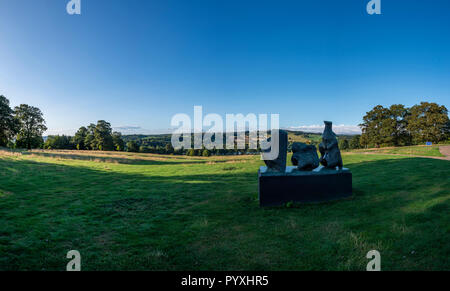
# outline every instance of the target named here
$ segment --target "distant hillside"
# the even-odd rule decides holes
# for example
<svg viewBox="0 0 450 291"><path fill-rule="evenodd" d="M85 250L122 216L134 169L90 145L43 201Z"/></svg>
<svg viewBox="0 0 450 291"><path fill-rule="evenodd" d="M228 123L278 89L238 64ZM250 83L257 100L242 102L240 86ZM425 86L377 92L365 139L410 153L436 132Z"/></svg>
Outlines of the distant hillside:
<svg viewBox="0 0 450 291"><path fill-rule="evenodd" d="M140 146L161 147L165 147L166 145L171 143L171 134L161 134L157 135L124 135L123 139L126 143L130 141L136 141ZM287 130L288 136L289 144L296 142L300 142L310 144L318 145L321 141L322 134L316 133L311 133L296 131ZM338 135L338 137L343 138L349 138L352 136L346 135Z"/></svg>

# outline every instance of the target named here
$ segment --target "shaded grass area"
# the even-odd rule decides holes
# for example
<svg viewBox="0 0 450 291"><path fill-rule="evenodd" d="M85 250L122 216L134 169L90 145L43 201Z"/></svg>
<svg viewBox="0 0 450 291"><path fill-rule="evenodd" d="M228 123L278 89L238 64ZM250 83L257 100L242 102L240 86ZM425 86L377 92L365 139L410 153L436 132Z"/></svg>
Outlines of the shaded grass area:
<svg viewBox="0 0 450 291"><path fill-rule="evenodd" d="M257 169L262 164L258 157L236 157L204 159L194 163L190 158L159 158L157 164L100 162L87 160L54 158L36 155L0 156L0 270L65 270L67 252L73 249L81 251L83 270L364 270L368 261L364 255L373 248L381 252L383 270L450 270L450 220L449 209L450 169L448 161L391 156L354 154L344 156L346 165L354 172L354 199L326 204L300 205L293 208L259 208L257 198Z"/></svg>

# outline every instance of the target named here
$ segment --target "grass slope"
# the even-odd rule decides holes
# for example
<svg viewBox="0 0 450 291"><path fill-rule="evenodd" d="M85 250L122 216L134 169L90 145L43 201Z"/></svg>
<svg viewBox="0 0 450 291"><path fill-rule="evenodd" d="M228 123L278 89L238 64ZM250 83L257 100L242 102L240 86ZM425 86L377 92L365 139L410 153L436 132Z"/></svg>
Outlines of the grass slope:
<svg viewBox="0 0 450 291"><path fill-rule="evenodd" d="M147 155L86 153L51 153L37 152L32 155L0 154L0 270L65 270L67 252L73 249L81 251L83 270L364 270L368 261L365 257L368 251L375 249L381 252L383 270L450 270L450 214L449 209L450 169L448 161L380 155L344 155L345 165L352 169L354 177L354 199L319 205L300 205L293 208L259 208L257 200L257 170L261 163L258 157L229 157L195 158Z"/></svg>
<svg viewBox="0 0 450 291"><path fill-rule="evenodd" d="M438 146L408 146L406 147L393 147L373 149L368 149L352 150L352 152L366 152L382 154L388 154L409 155L422 156L429 157L427 156L434 157L444 157L440 151Z"/></svg>

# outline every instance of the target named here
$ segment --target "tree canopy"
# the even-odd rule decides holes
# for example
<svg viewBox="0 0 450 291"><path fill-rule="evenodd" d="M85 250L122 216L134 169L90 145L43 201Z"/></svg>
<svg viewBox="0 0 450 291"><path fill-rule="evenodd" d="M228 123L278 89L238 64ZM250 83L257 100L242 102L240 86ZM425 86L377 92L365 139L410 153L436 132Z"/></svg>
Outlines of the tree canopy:
<svg viewBox="0 0 450 291"><path fill-rule="evenodd" d="M114 145L113 141L111 124L103 120L99 120L94 130L94 141L95 145L94 148L95 150L106 151L110 151L114 150Z"/></svg>
<svg viewBox="0 0 450 291"><path fill-rule="evenodd" d="M438 143L447 139L450 133L448 111L446 107L434 103L422 102L421 104L408 108L400 104L396 104L386 108L380 105L376 106L363 117L363 122L360 126L362 130L362 135L360 139L361 145L378 147L383 146L400 146L430 142Z"/></svg>
<svg viewBox="0 0 450 291"><path fill-rule="evenodd" d="M83 126L78 130L73 138L73 142L75 145L76 149L80 150L84 150L88 148L87 147L85 143L86 138L88 134L88 130L87 128Z"/></svg>
<svg viewBox="0 0 450 291"><path fill-rule="evenodd" d="M0 94L0 146L6 146L11 139L15 136L18 130L18 125L17 121L14 117L14 113L13 109L11 109L9 100L4 96Z"/></svg>
<svg viewBox="0 0 450 291"><path fill-rule="evenodd" d="M125 147L125 144L122 138L122 134L118 132L112 132L112 128L110 123L103 120L99 120L96 125L92 123L86 127L82 127L78 130L73 138L73 142L77 150L89 150L112 151L123 151Z"/></svg>
<svg viewBox="0 0 450 291"><path fill-rule="evenodd" d="M29 149L40 147L42 145L43 141L42 135L47 129L43 115L40 109L36 107L31 106L24 104L22 104L14 109L15 119L18 124L18 134L16 140L16 145L19 147L23 147Z"/></svg>
<svg viewBox="0 0 450 291"><path fill-rule="evenodd" d="M420 105L416 105L411 108L407 126L412 138L415 143L432 142L437 143L447 138L449 134L449 122L448 111L445 106L441 106L435 103L422 102Z"/></svg>
<svg viewBox="0 0 450 291"><path fill-rule="evenodd" d="M71 150L75 149L75 145L72 141L71 137L69 136L61 135L63 136L57 135L55 136L48 136L47 139L44 144L44 149L60 149Z"/></svg>

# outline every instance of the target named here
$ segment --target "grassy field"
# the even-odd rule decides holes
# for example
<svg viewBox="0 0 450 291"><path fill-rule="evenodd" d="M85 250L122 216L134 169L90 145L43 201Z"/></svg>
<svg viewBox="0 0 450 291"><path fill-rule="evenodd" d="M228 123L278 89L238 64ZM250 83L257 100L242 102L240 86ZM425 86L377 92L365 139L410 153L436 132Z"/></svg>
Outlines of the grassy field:
<svg viewBox="0 0 450 291"><path fill-rule="evenodd" d="M296 132L288 131L288 138L289 142L300 142L309 144L315 142L313 143L317 143L317 144L321 142L322 138L321 134L311 134L299 132Z"/></svg>
<svg viewBox="0 0 450 291"><path fill-rule="evenodd" d="M445 157L441 153L439 149L439 144L434 146L417 146L397 147L393 147L373 149L368 149L352 150L352 152L367 152L381 154L389 154L408 155L438 157Z"/></svg>
<svg viewBox="0 0 450 291"><path fill-rule="evenodd" d="M261 209L257 200L257 170L262 163L257 156L194 158L144 154L71 152L36 152L26 155L2 152L0 158L0 270L65 270L67 251L75 249L81 252L83 270L366 270L366 252L375 249L381 252L382 270L450 270L450 161L386 155L343 154L345 165L353 171L354 198L332 203Z"/></svg>

